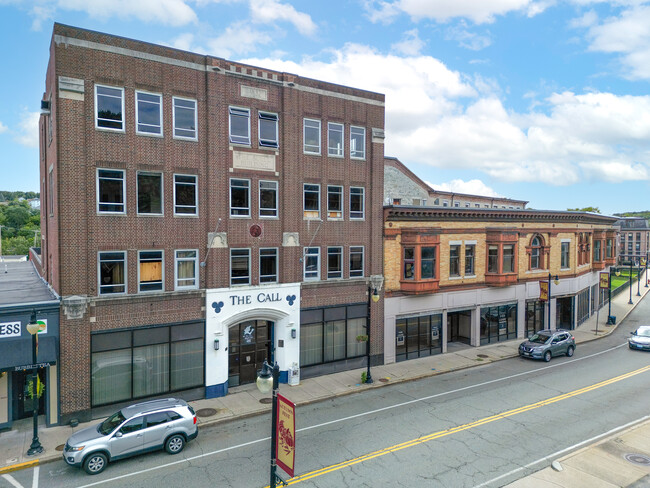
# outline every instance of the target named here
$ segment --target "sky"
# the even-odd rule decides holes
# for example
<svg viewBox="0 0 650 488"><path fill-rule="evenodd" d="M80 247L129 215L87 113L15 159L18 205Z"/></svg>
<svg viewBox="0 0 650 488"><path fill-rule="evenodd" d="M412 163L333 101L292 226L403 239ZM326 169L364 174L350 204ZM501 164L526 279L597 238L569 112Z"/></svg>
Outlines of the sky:
<svg viewBox="0 0 650 488"><path fill-rule="evenodd" d="M39 191L38 156L38 120L54 22L114 34L386 94L385 155L396 157L435 189L527 200L529 208L559 210L597 206L603 214L650 210L650 0L259 0L0 0L0 61L0 190Z"/></svg>

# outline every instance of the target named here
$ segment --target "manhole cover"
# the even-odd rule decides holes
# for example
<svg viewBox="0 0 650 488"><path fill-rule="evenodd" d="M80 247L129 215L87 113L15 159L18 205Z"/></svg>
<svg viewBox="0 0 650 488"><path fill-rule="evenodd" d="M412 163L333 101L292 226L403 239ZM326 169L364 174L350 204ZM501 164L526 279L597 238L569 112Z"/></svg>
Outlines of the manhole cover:
<svg viewBox="0 0 650 488"><path fill-rule="evenodd" d="M263 398L259 400L260 403L265 404L271 404L273 400L272 398Z"/></svg>
<svg viewBox="0 0 650 488"><path fill-rule="evenodd" d="M482 358L488 358L489 356L485 354L477 354L477 357Z"/></svg>
<svg viewBox="0 0 650 488"><path fill-rule="evenodd" d="M630 462L634 464L645 466L649 466L650 464L650 457L647 456L642 454L633 453L629 453L624 456L625 459Z"/></svg>
<svg viewBox="0 0 650 488"><path fill-rule="evenodd" d="M61 445L59 445L55 447L55 450L58 451L63 451L65 445L63 444Z"/></svg>
<svg viewBox="0 0 650 488"><path fill-rule="evenodd" d="M385 383L389 381L387 378L381 378L377 381L384 383Z"/></svg>
<svg viewBox="0 0 650 488"><path fill-rule="evenodd" d="M217 412L217 410L213 408L203 408L196 411L196 415L199 417L209 417L215 415Z"/></svg>

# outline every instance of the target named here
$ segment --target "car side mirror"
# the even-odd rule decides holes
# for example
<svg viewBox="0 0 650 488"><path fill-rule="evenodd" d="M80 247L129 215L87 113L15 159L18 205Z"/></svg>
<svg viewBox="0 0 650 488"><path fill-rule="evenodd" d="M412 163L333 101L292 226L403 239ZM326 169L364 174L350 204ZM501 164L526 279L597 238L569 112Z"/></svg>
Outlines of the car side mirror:
<svg viewBox="0 0 650 488"><path fill-rule="evenodd" d="M631 333L630 331L630 335L636 335L636 331L632 331Z"/></svg>
<svg viewBox="0 0 650 488"><path fill-rule="evenodd" d="M121 431L117 431L119 432L116 432L115 437L119 438L123 437L123 433Z"/></svg>

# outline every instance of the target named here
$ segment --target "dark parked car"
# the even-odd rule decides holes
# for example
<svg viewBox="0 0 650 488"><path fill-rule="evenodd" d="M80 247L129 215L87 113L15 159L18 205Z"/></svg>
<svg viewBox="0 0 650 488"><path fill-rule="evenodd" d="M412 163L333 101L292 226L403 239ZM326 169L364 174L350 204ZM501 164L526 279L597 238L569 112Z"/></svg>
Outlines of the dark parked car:
<svg viewBox="0 0 650 488"><path fill-rule="evenodd" d="M569 331L561 329L555 330L541 330L519 345L519 356L537 359L544 359L547 363L553 357L561 355L565 355L569 357L573 356L576 346L574 337Z"/></svg>
<svg viewBox="0 0 650 488"><path fill-rule="evenodd" d="M630 333L633 335L628 339L628 344L630 349L634 349L650 351L650 326L641 326L635 331Z"/></svg>
<svg viewBox="0 0 650 488"><path fill-rule="evenodd" d="M72 466L83 467L88 474L98 474L104 470L108 462L146 452L164 448L169 454L178 454L184 447L185 443L198 435L197 419L193 409L183 399L167 398L132 405L122 409L98 425L82 429L72 435L64 446L63 457L66 463Z"/></svg>

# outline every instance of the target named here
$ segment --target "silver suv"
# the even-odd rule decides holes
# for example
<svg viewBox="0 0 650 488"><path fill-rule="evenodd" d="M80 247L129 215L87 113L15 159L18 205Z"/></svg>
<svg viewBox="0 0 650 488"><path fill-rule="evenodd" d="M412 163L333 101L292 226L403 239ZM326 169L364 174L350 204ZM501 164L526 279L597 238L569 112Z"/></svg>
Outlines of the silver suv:
<svg viewBox="0 0 650 488"><path fill-rule="evenodd" d="M63 456L66 463L72 466L81 467L90 475L101 473L109 462L134 455L164 448L169 454L177 454L183 449L186 442L198 436L197 418L193 409L182 399L168 398L140 403L123 408L98 425L82 429L70 436L64 447Z"/></svg>
<svg viewBox="0 0 650 488"><path fill-rule="evenodd" d="M552 359L550 358L563 354L569 357L573 356L576 347L575 338L569 331L561 329L555 330L541 330L519 345L519 356L539 359L543 359L548 362Z"/></svg>

